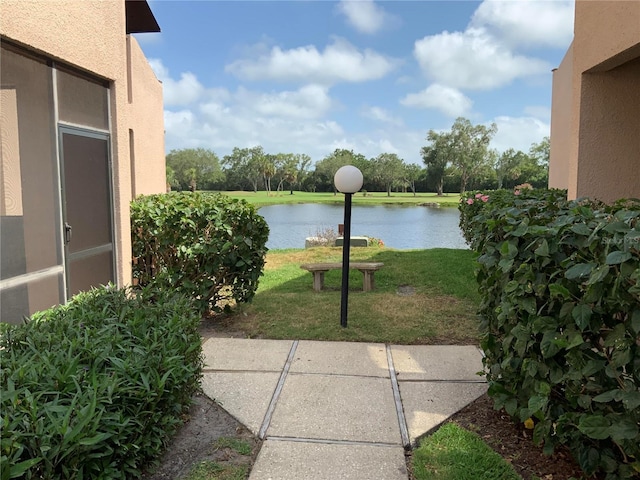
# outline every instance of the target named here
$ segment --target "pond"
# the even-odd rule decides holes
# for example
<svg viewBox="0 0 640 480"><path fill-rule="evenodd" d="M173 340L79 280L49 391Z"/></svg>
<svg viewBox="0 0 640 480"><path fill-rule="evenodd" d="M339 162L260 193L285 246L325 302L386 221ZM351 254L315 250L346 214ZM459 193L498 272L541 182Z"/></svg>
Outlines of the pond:
<svg viewBox="0 0 640 480"><path fill-rule="evenodd" d="M352 220L351 235L374 237L382 240L387 247L402 249L452 248L463 249L468 248L458 228L459 216L458 208L446 207L441 208L418 206L364 206L354 205L352 211ZM258 212L265 218L271 230L267 244L268 249L304 248L305 238L314 236L327 229L332 229L337 233L339 224L343 223L345 208L341 205L313 204L288 204L280 205L262 206Z"/></svg>

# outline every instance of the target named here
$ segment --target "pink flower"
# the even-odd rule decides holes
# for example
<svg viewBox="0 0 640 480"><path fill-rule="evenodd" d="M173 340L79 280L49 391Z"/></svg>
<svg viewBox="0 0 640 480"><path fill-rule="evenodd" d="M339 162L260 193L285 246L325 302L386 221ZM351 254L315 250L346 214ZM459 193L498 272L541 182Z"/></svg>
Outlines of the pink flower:
<svg viewBox="0 0 640 480"><path fill-rule="evenodd" d="M514 193L514 195L520 195L521 191L520 193L520 190L515 190Z"/></svg>
<svg viewBox="0 0 640 480"><path fill-rule="evenodd" d="M480 197L482 201L486 203L488 201L489 197L488 195L483 195Z"/></svg>
<svg viewBox="0 0 640 480"><path fill-rule="evenodd" d="M475 193L475 198L477 199L482 197L482 194L481 193L477 193L476 195Z"/></svg>
<svg viewBox="0 0 640 480"><path fill-rule="evenodd" d="M466 202L468 205L472 205L474 202L474 200L470 198L469 199L468 198Z"/></svg>

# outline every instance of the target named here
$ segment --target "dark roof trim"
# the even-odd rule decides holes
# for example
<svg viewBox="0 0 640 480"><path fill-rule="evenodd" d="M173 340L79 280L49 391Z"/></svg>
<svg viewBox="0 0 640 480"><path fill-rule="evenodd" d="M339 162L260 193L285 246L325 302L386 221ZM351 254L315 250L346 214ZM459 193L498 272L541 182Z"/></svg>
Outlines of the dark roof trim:
<svg viewBox="0 0 640 480"><path fill-rule="evenodd" d="M126 22L126 34L136 33L159 32L161 31L159 26L146 0L125 0Z"/></svg>

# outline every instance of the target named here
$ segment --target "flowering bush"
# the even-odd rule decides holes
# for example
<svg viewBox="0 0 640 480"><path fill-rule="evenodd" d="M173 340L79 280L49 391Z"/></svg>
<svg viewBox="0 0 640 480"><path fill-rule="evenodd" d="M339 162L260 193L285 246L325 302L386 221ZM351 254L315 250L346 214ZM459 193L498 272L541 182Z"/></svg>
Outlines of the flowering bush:
<svg viewBox="0 0 640 480"><path fill-rule="evenodd" d="M514 195L520 195L523 189L524 190L533 190L533 188L531 184L529 183L524 183L514 187Z"/></svg>
<svg viewBox="0 0 640 480"><path fill-rule="evenodd" d="M373 237L368 237L368 242L369 246L373 246L383 248L385 245L383 241L383 240Z"/></svg>
<svg viewBox="0 0 640 480"><path fill-rule="evenodd" d="M476 276L481 294L480 316L485 372L496 408L504 408L515 420L533 428L533 439L549 454L558 445L568 445L587 476L601 471L609 479L637 478L640 473L640 201L622 201L611 206L587 199L567 201L563 191L541 191L521 189L519 196L514 192L490 192L488 202L476 202L475 193L467 194L460 204L461 216L465 214L465 237L479 256Z"/></svg>

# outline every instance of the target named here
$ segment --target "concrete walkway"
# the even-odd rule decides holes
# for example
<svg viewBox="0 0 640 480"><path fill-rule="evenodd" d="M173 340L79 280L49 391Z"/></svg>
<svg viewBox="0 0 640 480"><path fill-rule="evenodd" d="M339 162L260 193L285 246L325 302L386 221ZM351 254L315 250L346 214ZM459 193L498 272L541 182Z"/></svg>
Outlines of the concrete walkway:
<svg viewBox="0 0 640 480"><path fill-rule="evenodd" d="M258 340L223 338L211 338L202 346L206 357L203 384L203 391L264 441L249 480L317 480L321 479L384 480L407 480L404 450L411 448L417 438L435 427L486 391L486 383L476 373L482 369L481 352L474 346L406 346L337 342Z"/></svg>

